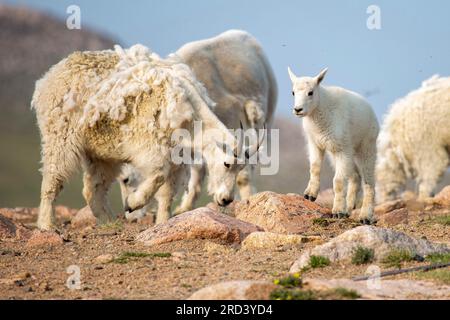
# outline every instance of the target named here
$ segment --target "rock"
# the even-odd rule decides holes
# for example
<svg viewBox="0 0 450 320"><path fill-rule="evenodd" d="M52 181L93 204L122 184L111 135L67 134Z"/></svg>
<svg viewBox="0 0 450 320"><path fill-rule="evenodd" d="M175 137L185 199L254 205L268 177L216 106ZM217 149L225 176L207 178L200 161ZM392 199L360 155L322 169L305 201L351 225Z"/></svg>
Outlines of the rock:
<svg viewBox="0 0 450 320"><path fill-rule="evenodd" d="M199 290L191 295L187 300L269 300L270 294L277 286L271 283L263 281L230 281L228 282L224 282L209 286Z"/></svg>
<svg viewBox="0 0 450 320"><path fill-rule="evenodd" d="M376 215L379 216L397 210L401 209L406 207L406 202L402 200L392 200L394 201L389 201L376 206L374 210Z"/></svg>
<svg viewBox="0 0 450 320"><path fill-rule="evenodd" d="M433 202L435 205L439 205L445 207L449 207L450 205L450 186L446 186L433 198Z"/></svg>
<svg viewBox="0 0 450 320"><path fill-rule="evenodd" d="M329 280L321 279L305 279L304 282L305 288L313 290L327 290L339 288L345 288L350 290L354 290L360 294L362 299L394 299L399 300L422 299L439 299L448 300L450 297L450 286L444 285L437 285L436 283L403 279L399 280L389 280L381 279L378 287L376 280L362 281L353 281L349 279L333 279Z"/></svg>
<svg viewBox="0 0 450 320"><path fill-rule="evenodd" d="M30 231L19 224L14 222L0 214L0 240L13 239L26 239L30 237L31 236L31 232Z"/></svg>
<svg viewBox="0 0 450 320"><path fill-rule="evenodd" d="M187 255L185 251L175 251L171 253L172 260L175 262L179 262L185 260L187 257Z"/></svg>
<svg viewBox="0 0 450 320"><path fill-rule="evenodd" d="M83 228L87 227L94 226L96 225L97 221L96 217L93 214L89 206L86 206L78 211L71 221L71 227L78 229L79 228Z"/></svg>
<svg viewBox="0 0 450 320"><path fill-rule="evenodd" d="M377 225L382 226L394 226L400 224L406 224L408 223L409 213L408 209L404 208L400 208L381 215L378 219Z"/></svg>
<svg viewBox="0 0 450 320"><path fill-rule="evenodd" d="M311 255L322 256L329 258L331 262L342 261L350 262L354 249L359 246L374 250L375 260L381 260L391 251L395 249L402 250L407 250L418 255L423 256L433 253L439 253L450 252L450 248L444 244L433 243L423 239L415 239L403 233L389 229L379 228L372 226L361 226L347 231L326 243L315 247L304 252L297 261L295 261L290 270L291 274L299 271L308 265Z"/></svg>
<svg viewBox="0 0 450 320"><path fill-rule="evenodd" d="M331 209L333 206L334 198L334 194L333 189L329 188L320 192L316 201L317 204L323 207Z"/></svg>
<svg viewBox="0 0 450 320"><path fill-rule="evenodd" d="M267 232L254 232L249 235L242 243L242 249L246 250L251 249L275 249L282 246L289 245L297 246L302 243L304 238L299 235L289 235L279 234Z"/></svg>
<svg viewBox="0 0 450 320"><path fill-rule="evenodd" d="M254 195L245 201L241 201L236 204L235 213L236 218L255 224L261 227L266 231L285 234L293 234L306 232L313 224L313 219L322 217L325 214L330 213L329 209L324 208L306 199L299 195L293 194L284 195L271 192L263 192Z"/></svg>
<svg viewBox="0 0 450 320"><path fill-rule="evenodd" d="M98 256L94 259L94 263L99 264L105 264L109 263L113 261L115 257L111 254L103 254L99 256Z"/></svg>
<svg viewBox="0 0 450 320"><path fill-rule="evenodd" d="M35 208L18 207L16 208L0 208L0 214L10 219L15 222L23 223L34 223L36 220L38 215L39 209ZM70 219L77 213L77 209L73 209L63 206L59 205L55 207L55 214L57 219L66 220Z"/></svg>
<svg viewBox="0 0 450 320"><path fill-rule="evenodd" d="M58 246L63 244L63 240L61 236L55 232L50 231L46 231L34 230L29 240L27 242L25 246L29 248L34 247Z"/></svg>
<svg viewBox="0 0 450 320"><path fill-rule="evenodd" d="M235 250L228 245L223 245L213 242L209 241L207 242L206 242L204 246L204 250L209 254L216 255L225 254L229 254L234 252Z"/></svg>
<svg viewBox="0 0 450 320"><path fill-rule="evenodd" d="M206 207L216 212L235 217L235 215L236 205L241 201L234 201L228 205L224 207L220 206L217 204L213 202L207 204Z"/></svg>
<svg viewBox="0 0 450 320"><path fill-rule="evenodd" d="M28 272L22 272L8 278L0 278L0 284L5 285L18 285L23 284L23 282L31 277L31 274Z"/></svg>
<svg viewBox="0 0 450 320"><path fill-rule="evenodd" d="M154 226L138 234L137 239L147 245L155 245L174 241L190 239L213 239L222 241L226 243L239 243L252 232L263 230L257 226L214 211L204 207L175 216L165 223Z"/></svg>

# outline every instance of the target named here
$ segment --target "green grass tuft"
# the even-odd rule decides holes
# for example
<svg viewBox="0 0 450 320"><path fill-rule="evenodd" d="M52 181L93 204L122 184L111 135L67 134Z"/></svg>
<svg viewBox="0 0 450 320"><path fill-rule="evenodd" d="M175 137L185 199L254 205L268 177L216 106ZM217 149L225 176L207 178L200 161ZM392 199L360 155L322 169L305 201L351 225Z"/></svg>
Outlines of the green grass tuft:
<svg viewBox="0 0 450 320"><path fill-rule="evenodd" d="M335 294L345 299L357 299L361 297L361 296L357 291L340 287L341 288L337 288L334 290Z"/></svg>
<svg viewBox="0 0 450 320"><path fill-rule="evenodd" d="M424 272L420 272L416 273L416 276L421 279L432 280L448 285L450 285L450 270L446 269L435 269L437 270L433 270Z"/></svg>
<svg viewBox="0 0 450 320"><path fill-rule="evenodd" d="M394 267L401 268L402 264L405 262L410 262L414 260L415 255L409 251L407 250L393 250L388 253L388 255L381 261L389 267Z"/></svg>
<svg viewBox="0 0 450 320"><path fill-rule="evenodd" d="M283 288L281 289L277 289L271 292L270 297L271 300L316 300L317 298L316 294L312 291L311 290L291 289L287 289Z"/></svg>
<svg viewBox="0 0 450 320"><path fill-rule="evenodd" d="M433 220L433 221L439 224L441 224L445 226L450 226L450 215L445 216L437 217Z"/></svg>
<svg viewBox="0 0 450 320"><path fill-rule="evenodd" d="M302 279L300 273L296 273L286 277L274 280L274 284L279 285L285 288L289 288L300 287L302 286Z"/></svg>
<svg viewBox="0 0 450 320"><path fill-rule="evenodd" d="M327 258L328 257L311 255L310 257L309 266L309 267L314 269L317 268L322 268L330 265L331 261Z"/></svg>
<svg viewBox="0 0 450 320"><path fill-rule="evenodd" d="M124 227L123 222L120 220L118 219L114 220L114 221L99 225L98 229L99 228L101 230L112 230L119 231L123 229Z"/></svg>
<svg viewBox="0 0 450 320"><path fill-rule="evenodd" d="M352 257L352 263L356 265L361 265L365 264L370 263L374 260L374 250L360 246L358 246L354 251Z"/></svg>
<svg viewBox="0 0 450 320"><path fill-rule="evenodd" d="M325 227L329 225L330 223L328 219L324 218L316 218L312 220L313 224L314 225L318 225L322 227Z"/></svg>
<svg viewBox="0 0 450 320"><path fill-rule="evenodd" d="M136 258L144 258L148 257L152 258L156 257L160 258L164 258L171 257L171 253L164 252L158 253L135 252L132 252L126 251L128 252L124 252L112 261L112 262L121 264L125 264L129 262L130 262L131 259Z"/></svg>
<svg viewBox="0 0 450 320"><path fill-rule="evenodd" d="M435 264L446 263L450 263L450 253L432 253L434 254L427 255L425 258L426 261Z"/></svg>

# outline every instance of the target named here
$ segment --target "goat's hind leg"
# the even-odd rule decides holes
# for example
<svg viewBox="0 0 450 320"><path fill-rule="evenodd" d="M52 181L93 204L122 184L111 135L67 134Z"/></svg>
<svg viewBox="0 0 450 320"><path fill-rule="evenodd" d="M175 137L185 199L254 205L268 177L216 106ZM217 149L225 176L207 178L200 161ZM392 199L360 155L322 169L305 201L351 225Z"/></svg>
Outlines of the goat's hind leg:
<svg viewBox="0 0 450 320"><path fill-rule="evenodd" d="M334 155L335 159L335 175L333 181L334 200L333 204L332 213L333 217L338 218L344 218L348 217L348 210L346 200L348 181L349 177L353 175L352 171L354 166L352 158L351 153L347 154L343 153L339 153Z"/></svg>
<svg viewBox="0 0 450 320"><path fill-rule="evenodd" d="M42 176L41 195L37 225L40 230L50 230L55 229L54 202L63 187L63 183L67 180L76 168L76 164L78 163L78 158L75 149L70 149L66 147L58 147L58 143L54 143L50 145L47 143L43 145L42 156L42 161L43 165L42 170Z"/></svg>
<svg viewBox="0 0 450 320"><path fill-rule="evenodd" d="M120 164L108 163L97 160L86 160L84 164L84 173L83 180L84 186L83 191L83 195L87 203L100 224L109 222L113 220L114 216L109 204L108 198L108 194L111 184L114 182L120 171Z"/></svg>

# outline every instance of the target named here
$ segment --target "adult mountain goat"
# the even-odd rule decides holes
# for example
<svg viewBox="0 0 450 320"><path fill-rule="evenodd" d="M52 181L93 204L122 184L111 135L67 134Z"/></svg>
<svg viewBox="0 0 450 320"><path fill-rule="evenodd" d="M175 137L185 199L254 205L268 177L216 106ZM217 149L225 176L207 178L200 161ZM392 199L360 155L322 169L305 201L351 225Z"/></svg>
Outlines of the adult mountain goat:
<svg viewBox="0 0 450 320"><path fill-rule="evenodd" d="M219 119L230 129L239 129L241 121L245 128L261 129L265 125L270 128L276 106L277 94L277 84L270 65L260 45L254 37L245 31L231 30L212 38L188 43L181 48L174 54L190 67L198 79L206 88L209 95L216 104L212 109ZM192 166L188 185L180 205L176 210L177 214L191 209L200 191L204 173L202 166ZM241 199L247 199L253 192L254 188L252 184L252 166L246 166L237 176L237 185ZM138 172L130 167L126 167L120 181L123 198L134 189L140 180ZM157 222L163 222L169 214L158 205ZM156 196L158 203L163 202L164 208L167 201L165 195L159 192ZM180 188L181 183L171 182L172 188ZM144 215L148 208L142 209L138 216Z"/></svg>
<svg viewBox="0 0 450 320"><path fill-rule="evenodd" d="M295 100L293 112L297 116L303 118L303 125L308 144L310 168L310 179L304 194L306 199L313 201L317 198L320 186L320 178L321 164L326 150L335 166L335 174L333 182L334 200L332 211L333 215L340 217L347 216L349 211L354 208L357 194L360 186L362 176L364 196L360 215L360 220L365 223L372 223L374 219L373 215L375 190L374 171L376 159L376 141L379 129L376 117L369 103L362 97L355 93L339 87L330 87L321 85L327 71L327 68L315 77L296 77L289 67L288 71L293 85L293 93Z"/></svg>
<svg viewBox="0 0 450 320"><path fill-rule="evenodd" d="M195 121L202 121L202 132L209 130L220 133L223 143L238 156L242 146L211 110L213 103L188 66L175 59L162 59L142 45L136 45L127 50L116 46L114 51L75 52L51 68L42 79L37 82L31 105L36 111L42 142L42 172L43 176L38 223L38 228L46 230L54 228L54 201L68 177L81 164L84 171L84 185L83 194L94 215L101 221L108 221L113 217L106 198L110 185L117 177L123 164L129 163L142 174L143 180L134 191L127 196L126 207L130 211L142 208L155 193L179 167L171 161L172 153L179 143L171 138L175 130L182 129L192 132ZM218 204L233 199L235 178L244 165L237 164L233 154L217 147L216 136L204 134L201 149L202 156L206 160L211 182L209 190Z"/></svg>
<svg viewBox="0 0 450 320"><path fill-rule="evenodd" d="M449 165L450 139L450 78L440 77L436 75L425 81L420 88L410 93L405 97L395 102L392 106L384 121L378 142L378 159L376 168L377 186L377 201L382 202L394 199L405 189L407 178L415 179L417 187L419 199L424 199L431 196L437 184Z"/></svg>

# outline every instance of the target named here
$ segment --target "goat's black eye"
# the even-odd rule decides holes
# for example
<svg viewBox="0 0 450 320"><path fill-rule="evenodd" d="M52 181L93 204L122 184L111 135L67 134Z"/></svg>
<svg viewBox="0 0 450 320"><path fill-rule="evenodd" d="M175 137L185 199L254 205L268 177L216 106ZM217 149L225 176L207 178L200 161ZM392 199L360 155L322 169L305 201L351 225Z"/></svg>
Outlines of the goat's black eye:
<svg viewBox="0 0 450 320"><path fill-rule="evenodd" d="M293 91L292 90L292 95L295 96L295 92Z"/></svg>
<svg viewBox="0 0 450 320"><path fill-rule="evenodd" d="M224 162L224 166L227 168L230 168L232 166L228 163Z"/></svg>
<svg viewBox="0 0 450 320"><path fill-rule="evenodd" d="M309 91L311 92L308 92L308 96L312 96L313 95L313 91Z"/></svg>
<svg viewBox="0 0 450 320"><path fill-rule="evenodd" d="M122 182L125 184L127 184L129 182L129 178L125 178Z"/></svg>

